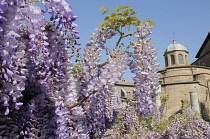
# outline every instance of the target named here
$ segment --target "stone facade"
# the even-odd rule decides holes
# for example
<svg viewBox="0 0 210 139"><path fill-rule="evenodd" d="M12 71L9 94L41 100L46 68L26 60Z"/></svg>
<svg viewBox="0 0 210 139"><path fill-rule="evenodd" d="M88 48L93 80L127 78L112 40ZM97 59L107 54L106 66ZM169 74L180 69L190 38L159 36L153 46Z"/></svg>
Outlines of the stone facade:
<svg viewBox="0 0 210 139"><path fill-rule="evenodd" d="M127 102L133 100L134 98L134 90L135 92L134 86L134 82L126 82L125 80L121 80L123 81L120 81L114 85L119 89L119 90L121 94L121 97L123 106L127 104Z"/></svg>
<svg viewBox="0 0 210 139"><path fill-rule="evenodd" d="M164 116L167 118L176 113L180 112L184 102L190 105L190 103L199 104L199 106L190 106L196 108L196 110L200 112L205 120L210 121L209 114L210 116L210 56L210 33L209 33L199 51L196 56L197 60L190 65L188 63L188 53L186 48L182 45L178 43L174 40L167 48L164 54L165 61L166 67L158 72L161 74L159 79L161 87L158 91L160 99L167 98L167 100L163 103L165 107L164 112ZM133 99L134 85L132 82L121 81L115 85L121 90L121 97L123 100L125 102ZM197 99L198 103L192 102L192 98ZM158 102L158 106L160 102L156 100L155 102ZM196 98L195 96L196 93Z"/></svg>
<svg viewBox="0 0 210 139"><path fill-rule="evenodd" d="M169 63L166 63L166 68L163 69L159 71L160 75L159 79L161 84L161 88L160 97L164 98L165 97L169 98L165 104L165 108L164 115L166 117L170 117L172 114L177 113L182 109L183 103L188 103L190 106L190 101L191 103L191 108L192 106L192 100L190 100L190 93L192 96L192 92L196 92L198 100L197 99L199 105L200 111L203 116L204 119L209 120L208 115L210 114L209 111L209 101L210 93L209 89L210 79L210 68L206 65L201 66L199 61L204 61L202 58L206 57L210 54L206 53L207 50L210 50L210 47L207 47L210 43L209 39L206 39L205 42L196 56L200 59L196 61L198 62L194 62L194 65L188 65L188 54L187 50L184 46L173 41L172 44L169 45L164 54L164 56L167 61L165 61ZM173 55L174 59L170 59L172 54ZM210 62L205 59L206 60L205 63L210 63ZM205 49L204 53L203 49Z"/></svg>
<svg viewBox="0 0 210 139"><path fill-rule="evenodd" d="M167 67L164 69L159 71L160 75L161 88L160 97L168 97L165 107L164 116L168 117L175 113L179 112L182 107L182 102L186 102L190 103L190 92L197 92L199 101L204 108L208 111L209 108L208 108L207 104L209 100L210 74L210 68L202 66L190 65L185 65L187 66Z"/></svg>

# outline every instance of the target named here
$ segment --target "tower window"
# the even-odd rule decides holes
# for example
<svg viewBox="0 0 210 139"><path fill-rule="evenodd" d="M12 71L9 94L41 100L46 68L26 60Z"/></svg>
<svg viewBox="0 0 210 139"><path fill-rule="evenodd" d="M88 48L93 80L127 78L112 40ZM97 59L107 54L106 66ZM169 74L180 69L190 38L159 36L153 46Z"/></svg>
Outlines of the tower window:
<svg viewBox="0 0 210 139"><path fill-rule="evenodd" d="M168 65L168 59L169 58L165 57L165 62L166 68Z"/></svg>
<svg viewBox="0 0 210 139"><path fill-rule="evenodd" d="M183 64L183 55L181 54L178 55L179 63L179 64Z"/></svg>
<svg viewBox="0 0 210 139"><path fill-rule="evenodd" d="M171 65L175 65L175 59L174 55L171 55Z"/></svg>

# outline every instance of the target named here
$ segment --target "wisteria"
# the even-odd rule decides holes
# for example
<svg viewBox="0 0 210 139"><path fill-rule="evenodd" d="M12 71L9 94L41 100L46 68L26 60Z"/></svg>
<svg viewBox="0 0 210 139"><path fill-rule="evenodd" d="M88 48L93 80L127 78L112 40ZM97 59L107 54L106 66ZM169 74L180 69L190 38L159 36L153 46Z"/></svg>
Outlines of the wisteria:
<svg viewBox="0 0 210 139"><path fill-rule="evenodd" d="M111 139L120 138L125 139L136 138L147 139L151 139L160 138L161 137L160 133L159 133L155 131L149 131L148 133L149 128L144 126L139 119L136 107L136 103L133 102L129 102L122 110L119 116L119 119L116 125L111 129L107 130L106 135L104 138L105 139Z"/></svg>
<svg viewBox="0 0 210 139"><path fill-rule="evenodd" d="M0 91L0 95L1 99L0 101L4 107L1 108L1 112L4 112L4 115L8 115L14 108L18 111L23 104L20 100L22 96L21 92L25 89L25 84L27 72L27 69L24 67L27 61L27 59L20 55L23 53L25 53L24 48L24 44L18 41L21 36L19 34L20 31L19 28L20 19L17 17L21 16L19 12L19 8L17 4L17 1L11 1L9 4L6 0L5 2L1 2L2 6L1 7L2 10L1 15L2 21L0 27L1 25L1 34L0 39L1 37L0 48L0 59L1 67L0 74L1 72L0 82L1 86Z"/></svg>
<svg viewBox="0 0 210 139"><path fill-rule="evenodd" d="M83 139L106 138L175 138L179 136L189 138L198 138L199 135L204 138L209 138L209 125L198 116L194 114L190 117L184 116L187 121L185 124L177 115L160 133L158 126L161 122L159 111L154 104L153 99L158 88L158 66L156 58L156 52L151 41L147 37L151 32L151 25L147 22L140 23L134 32L124 36L119 30L112 26L97 28L87 43L83 54L80 54L79 33L76 29L77 25L74 23L78 17L73 14L72 8L66 0L43 0L39 1L21 0L1 0L0 3L0 138L12 138L56 139ZM115 85L122 77L127 68L130 68L134 75L135 89L134 96L127 106L123 107L121 101L120 90ZM129 36L135 38L130 44L134 48L130 51L119 49L120 40ZM112 46L107 46L108 39L114 39L117 35L121 35L117 43ZM149 117L155 124L145 126L141 124ZM107 58L101 59L102 53L106 53ZM45 15L50 16L50 21L46 20ZM180 132L184 129L187 132ZM42 8L38 7L42 4Z"/></svg>
<svg viewBox="0 0 210 139"><path fill-rule="evenodd" d="M153 28L147 23L142 23L137 29L137 33L135 37L138 38L136 42L132 41L131 44L132 45L134 50L134 55L133 53L134 60L130 61L129 65L132 72L133 73L135 74L134 77L136 92L135 90L137 103L138 104L139 114L142 117L151 115L153 111L153 99L157 92L156 92L159 86L158 81L158 73L157 73L159 65L155 62L157 61L156 52L155 48L153 48L153 44L150 40L152 39L146 37L150 34L151 34L150 28Z"/></svg>
<svg viewBox="0 0 210 139"><path fill-rule="evenodd" d="M109 39L116 34L114 31L107 28L108 29L97 29L98 33L93 33L95 37L91 37L87 45L87 48L85 48L84 59L81 63L81 68L83 72L83 77L82 75L81 82L83 87L81 92L84 97L90 96L89 100L83 104L86 106L84 106L86 113L88 121L92 134L97 134L98 137L104 135L106 125L105 120L107 119L112 121L113 116L112 115L112 111L107 111L107 109L111 109L106 107L106 102L111 91L115 84L121 77L126 68L126 65L128 58L127 56L120 52L114 51L110 51L110 55L108 59L105 67L101 67L100 60L101 53L103 46L107 39ZM110 113L107 116L106 113Z"/></svg>
<svg viewBox="0 0 210 139"><path fill-rule="evenodd" d="M210 128L209 123L203 120L196 112L191 109L187 108L186 110L185 108L182 114L175 115L175 116L174 120L170 123L164 131L163 134L163 138L173 139L174 138L186 138L186 139L190 138L197 139L201 138L206 139L210 138Z"/></svg>

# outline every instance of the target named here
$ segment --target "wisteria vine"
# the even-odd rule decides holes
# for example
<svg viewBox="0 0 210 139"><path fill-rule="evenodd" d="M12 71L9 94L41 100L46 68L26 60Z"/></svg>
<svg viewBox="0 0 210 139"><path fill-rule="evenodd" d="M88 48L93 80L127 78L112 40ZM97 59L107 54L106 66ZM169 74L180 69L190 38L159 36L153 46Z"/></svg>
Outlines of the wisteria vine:
<svg viewBox="0 0 210 139"><path fill-rule="evenodd" d="M130 45L133 46L133 51L129 52L116 49L108 49L106 45L107 40L118 34L120 32L111 27L103 27L97 28L93 35L87 43L82 56L79 52L80 48L78 48L79 31L76 30L77 25L73 22L78 18L72 13L72 7L68 4L67 0L43 0L39 1L19 0L1 0L0 3L0 138L21 138L78 139L99 138L123 137L128 138L126 134L132 133L136 137L146 135L145 138L154 136L159 137L162 135L156 132L147 133L139 123L138 117L154 116L154 107L153 99L158 88L158 65L156 62L156 52L151 41L147 37L151 32L151 27L148 22L142 23L133 34L127 36L133 36L138 41L131 41ZM126 110L121 110L121 103L119 90L114 86L121 78L128 66L134 74L135 88L135 97L137 105L137 110L129 104ZM203 120L197 119L195 124L190 124L197 129L204 129L203 136L209 133L206 123L199 123ZM116 134L113 127L119 123L119 116L124 115L121 128L115 128L118 130L124 129ZM170 137L174 137L174 133L164 130L164 136ZM100 58L104 50L107 54L107 58L105 62ZM74 74L75 66L74 60L78 61L77 68L78 72ZM43 10L37 5L37 1L45 7ZM45 14L50 15L50 21L46 21ZM172 129L173 122L167 129ZM105 135L110 132L114 132L109 136ZM172 130L181 130L176 124L177 128ZM114 47L118 48L119 42ZM71 58L76 56L76 59ZM122 39L122 32L120 39ZM183 134L187 136L191 135Z"/></svg>
<svg viewBox="0 0 210 139"><path fill-rule="evenodd" d="M156 55L156 51L153 47L153 43L150 41L151 39L146 37L151 33L150 27L151 28L153 27L148 24L149 23L142 23L137 29L137 33L135 37L138 38L136 42L132 41L131 44L132 45L134 50L134 55L133 53L134 60L130 61L129 65L131 70L134 74L134 78L136 91L135 90L137 103L138 104L139 114L142 117L151 115L153 112L153 99L157 92L156 92L159 87L158 80L158 70L159 64L156 63L157 59Z"/></svg>

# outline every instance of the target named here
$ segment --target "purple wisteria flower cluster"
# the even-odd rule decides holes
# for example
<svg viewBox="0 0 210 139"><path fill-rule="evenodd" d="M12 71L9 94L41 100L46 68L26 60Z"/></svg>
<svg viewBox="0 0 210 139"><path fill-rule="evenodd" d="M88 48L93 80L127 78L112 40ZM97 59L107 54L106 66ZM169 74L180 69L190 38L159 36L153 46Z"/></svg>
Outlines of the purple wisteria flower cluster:
<svg viewBox="0 0 210 139"><path fill-rule="evenodd" d="M120 79L126 68L128 57L122 52L110 50L110 54L105 65L100 67L100 54L105 44L106 40L117 34L111 29L98 29L98 34L95 34L95 40L90 40L91 44L85 50L84 57L81 61L81 69L83 76L80 78L75 78L72 74L73 63L70 60L75 51L79 52L75 45L79 45L76 40L79 32L75 29L77 25L73 23L76 19L69 4L64 0L41 1L45 8L44 10L37 6L35 2L25 1L5 0L0 3L1 16L0 49L0 104L0 137L5 138L59 138L63 139L68 138L91 138L91 134L101 136L105 133L105 129L107 126L105 121L114 122L117 114L117 108L113 107L118 105L119 97L115 97L116 93L112 91L115 83ZM47 13L51 14L50 22L46 21L44 14ZM84 103L78 104L81 100Z"/></svg>
<svg viewBox="0 0 210 139"><path fill-rule="evenodd" d="M17 1L2 1L1 4L1 15L2 21L0 25L1 30L0 35L1 42L0 43L0 65L1 63L0 70L1 75L0 78L0 87L1 85L0 92L0 102L3 106L1 111L4 112L4 115L8 115L10 111L14 109L19 110L20 108L23 104L20 100L22 96L21 92L25 89L25 84L27 71L28 71L24 66L26 63L27 59L23 58L23 56L21 56L21 53L24 53L24 47L22 43L19 40L21 36L19 34L18 26L20 22L20 19L18 18L19 14L17 3Z"/></svg>
<svg viewBox="0 0 210 139"><path fill-rule="evenodd" d="M92 33L94 36L90 38L84 53L84 58L81 62L81 66L83 77L82 75L81 82L83 87L82 90L82 97L90 96L88 100L84 103L84 107L86 112L87 118L89 125L89 129L91 129L91 133L94 135L100 136L104 135L106 127L106 118L109 122L113 120L113 109L109 107L113 105L115 98L112 99L110 103L107 103L112 89L113 89L115 83L120 79L121 79L122 75L125 71L128 58L129 57L122 52L118 52L110 49L110 54L107 61L106 66L102 67L100 63L100 58L102 50L107 39L109 39L116 34L113 29L106 28L101 29L97 29L98 33Z"/></svg>
<svg viewBox="0 0 210 139"><path fill-rule="evenodd" d="M191 139L198 139L203 138L201 139L206 139L210 138L210 127L209 123L205 121L201 118L199 114L198 114L194 111L192 109L188 108L183 111L183 114L181 114L175 115L175 117L172 122L168 125L167 126L163 133L162 138L172 139L176 138Z"/></svg>
<svg viewBox="0 0 210 139"><path fill-rule="evenodd" d="M149 116L159 119L159 114L154 112L155 107L153 102L152 102L158 88L158 79L156 59L156 52L150 40L146 38L151 32L150 30L151 26L146 22L141 24L133 34L137 42L132 41L133 51L129 53L116 49L108 49L106 45L107 39L113 38L118 32L111 27L97 28L96 31L87 43L83 55L80 55L78 45L79 33L76 29L77 25L73 22L78 18L73 13L71 7L66 0L43 0L39 1L21 0L1 0L0 3L0 138L39 139L88 139L112 137L123 138L152 138L167 137L172 138L183 129L187 131L178 136L189 138L192 137L197 138L199 134L204 138L209 138L209 125L197 117L187 117L187 123L185 126L183 122L171 122L163 132L163 134L156 131L146 131L143 126L139 123L139 116L144 117ZM136 86L135 95L136 101L129 103L125 109L121 109L120 91L114 85L121 79L123 74L127 68L128 65L134 74L135 88ZM106 51L107 57L106 61L101 60L102 51ZM46 21L45 14L50 15L50 21ZM75 62L77 66L78 74L74 74L75 66ZM37 6L37 2L45 7L42 9ZM106 136L107 132L111 135Z"/></svg>
<svg viewBox="0 0 210 139"><path fill-rule="evenodd" d="M70 53L68 48L72 42L75 46L76 39L75 34L79 33L75 29L76 25L71 22L73 21L68 21L69 26L65 22L65 28L68 28L72 32L67 32L63 35L57 31L57 23L51 22L47 22L44 17L45 11L41 10L35 3L28 1L4 0L0 2L0 40L1 38L0 45L0 123L1 127L0 132L0 138L59 138L59 132L56 132L60 125L59 114L56 113L61 106L60 101L64 101L62 95L62 91L69 89L68 87L74 82L67 77L71 68ZM72 10L67 2L63 1L60 5L60 8L65 7L67 11ZM55 5L53 5L53 1L48 1L48 7L55 9ZM67 13L57 13L56 16L60 16ZM68 18L75 18L71 13Z"/></svg>
<svg viewBox="0 0 210 139"><path fill-rule="evenodd" d="M127 104L122 110L119 116L119 119L117 123L115 126L108 130L107 129L106 136L102 139L114 139L118 138L127 139L133 138L150 139L161 138L161 134L155 131L148 131L150 130L142 125L140 120L139 119L136 107L136 103L134 102L128 102L128 106Z"/></svg>
<svg viewBox="0 0 210 139"><path fill-rule="evenodd" d="M139 116L143 117L151 115L153 111L153 99L157 92L156 92L159 87L158 79L158 75L157 71L158 71L159 64L156 63L157 59L156 54L156 50L153 46L153 44L150 40L152 39L146 37L151 33L150 27L151 28L153 27L149 25L149 23L145 22L147 23L141 23L141 25L137 28L137 32L136 36L137 40L136 42L132 41L131 44L133 47L134 51L133 56L134 58L129 64L131 70L134 75L134 79L136 91L135 91L137 103L138 104Z"/></svg>

